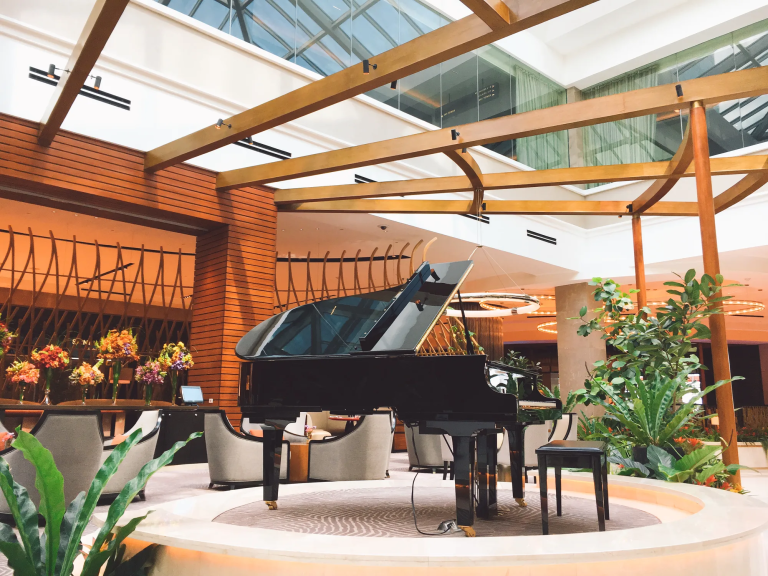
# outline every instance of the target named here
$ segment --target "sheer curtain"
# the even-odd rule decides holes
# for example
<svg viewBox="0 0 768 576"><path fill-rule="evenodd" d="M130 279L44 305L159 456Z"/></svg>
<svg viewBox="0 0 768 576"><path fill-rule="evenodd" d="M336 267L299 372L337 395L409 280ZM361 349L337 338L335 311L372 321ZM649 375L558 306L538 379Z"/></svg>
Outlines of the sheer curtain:
<svg viewBox="0 0 768 576"><path fill-rule="evenodd" d="M583 128L584 162L586 166L648 162L662 159L655 157L656 123L656 114L590 126ZM616 94L656 86L658 81L658 65L653 65L623 75L583 91L582 96L584 100Z"/></svg>
<svg viewBox="0 0 768 576"><path fill-rule="evenodd" d="M565 167L569 166L568 157L568 139L566 131L551 133L517 139L515 145L517 160L526 165L536 169L544 169ZM561 105L566 103L566 95L564 89L536 73L515 65L514 70L516 102L515 112L519 113Z"/></svg>

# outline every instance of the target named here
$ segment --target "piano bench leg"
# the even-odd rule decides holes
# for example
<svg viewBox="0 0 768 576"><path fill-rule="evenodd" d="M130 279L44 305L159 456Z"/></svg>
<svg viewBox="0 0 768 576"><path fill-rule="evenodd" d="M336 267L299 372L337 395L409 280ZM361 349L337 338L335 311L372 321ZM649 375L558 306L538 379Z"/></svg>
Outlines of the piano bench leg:
<svg viewBox="0 0 768 576"><path fill-rule="evenodd" d="M448 475L448 465L449 465L448 461L444 461L443 466L443 480L446 480Z"/></svg>

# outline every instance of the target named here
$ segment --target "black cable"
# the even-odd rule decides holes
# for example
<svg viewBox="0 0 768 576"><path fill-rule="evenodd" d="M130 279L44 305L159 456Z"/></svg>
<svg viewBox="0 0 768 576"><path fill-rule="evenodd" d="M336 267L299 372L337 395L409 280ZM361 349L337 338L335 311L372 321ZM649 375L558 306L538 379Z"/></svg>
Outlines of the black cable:
<svg viewBox="0 0 768 576"><path fill-rule="evenodd" d="M441 532L427 532L423 531L418 527L415 506L414 495L416 478L420 472L421 467L415 440L415 435L413 427L409 427L411 431L412 444L414 449L414 453L416 457L418 467L412 482L411 503L413 519L416 530L421 534L427 536L442 536L450 531L450 526Z"/></svg>

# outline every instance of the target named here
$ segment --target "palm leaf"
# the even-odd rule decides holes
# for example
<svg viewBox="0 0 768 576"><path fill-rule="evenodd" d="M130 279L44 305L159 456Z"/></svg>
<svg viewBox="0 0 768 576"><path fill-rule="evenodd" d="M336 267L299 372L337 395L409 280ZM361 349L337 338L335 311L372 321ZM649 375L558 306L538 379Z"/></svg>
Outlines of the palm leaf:
<svg viewBox="0 0 768 576"><path fill-rule="evenodd" d="M0 524L0 553L6 556L8 562L8 566L13 569L14 576L38 576L34 564L30 562L27 554L18 541L12 529L7 524Z"/></svg>
<svg viewBox="0 0 768 576"><path fill-rule="evenodd" d="M724 380L706 388L702 391L692 396L685 405L681 407L675 415L670 421L660 435L660 442L665 443L690 419L694 410L698 409L696 402L707 394L715 390L727 382Z"/></svg>
<svg viewBox="0 0 768 576"><path fill-rule="evenodd" d="M0 457L0 486L10 509L23 543L25 553L28 561L39 573L43 573L43 559L38 526L37 510L28 495L26 488L15 482L12 477L8 464L4 459Z"/></svg>
<svg viewBox="0 0 768 576"><path fill-rule="evenodd" d="M55 568L60 540L60 529L62 520L66 511L66 506L63 486L64 480L55 463L51 453L30 433L19 429L18 436L12 446L20 451L23 455L36 469L35 485L40 497L39 511L46 521L45 531L46 539L44 550L45 560L45 573L49 576L53 576Z"/></svg>

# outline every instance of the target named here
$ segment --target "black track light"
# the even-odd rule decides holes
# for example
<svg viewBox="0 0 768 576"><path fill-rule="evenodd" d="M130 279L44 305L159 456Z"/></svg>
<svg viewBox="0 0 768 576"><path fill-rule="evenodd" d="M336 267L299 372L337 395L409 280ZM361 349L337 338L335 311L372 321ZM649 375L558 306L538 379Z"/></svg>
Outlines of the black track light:
<svg viewBox="0 0 768 576"><path fill-rule="evenodd" d="M675 87L677 96L679 97L683 97L684 93L683 94L683 89L681 84L677 84Z"/></svg>
<svg viewBox="0 0 768 576"><path fill-rule="evenodd" d="M371 66L375 71L377 68L377 64L371 64L368 59L364 59L363 62L363 74L369 74Z"/></svg>
<svg viewBox="0 0 768 576"><path fill-rule="evenodd" d="M54 64L50 64L48 68L48 72L47 76L52 79L56 76L55 75L56 68Z"/></svg>
<svg viewBox="0 0 768 576"><path fill-rule="evenodd" d="M462 148L462 153L467 153L467 148Z"/></svg>
<svg viewBox="0 0 768 576"><path fill-rule="evenodd" d="M457 130L453 129L451 131L451 136L453 141L456 141L460 135L460 134Z"/></svg>
<svg viewBox="0 0 768 576"><path fill-rule="evenodd" d="M225 124L223 120L224 119L218 119L217 123L215 124L215 128L217 129L221 129L222 126L226 126L231 129L232 125L230 124Z"/></svg>
<svg viewBox="0 0 768 576"><path fill-rule="evenodd" d="M395 80L391 82L390 87L393 90L397 90L397 80Z"/></svg>
<svg viewBox="0 0 768 576"><path fill-rule="evenodd" d="M99 90L101 85L102 77L100 76L96 76L95 79L94 85L94 89Z"/></svg>

